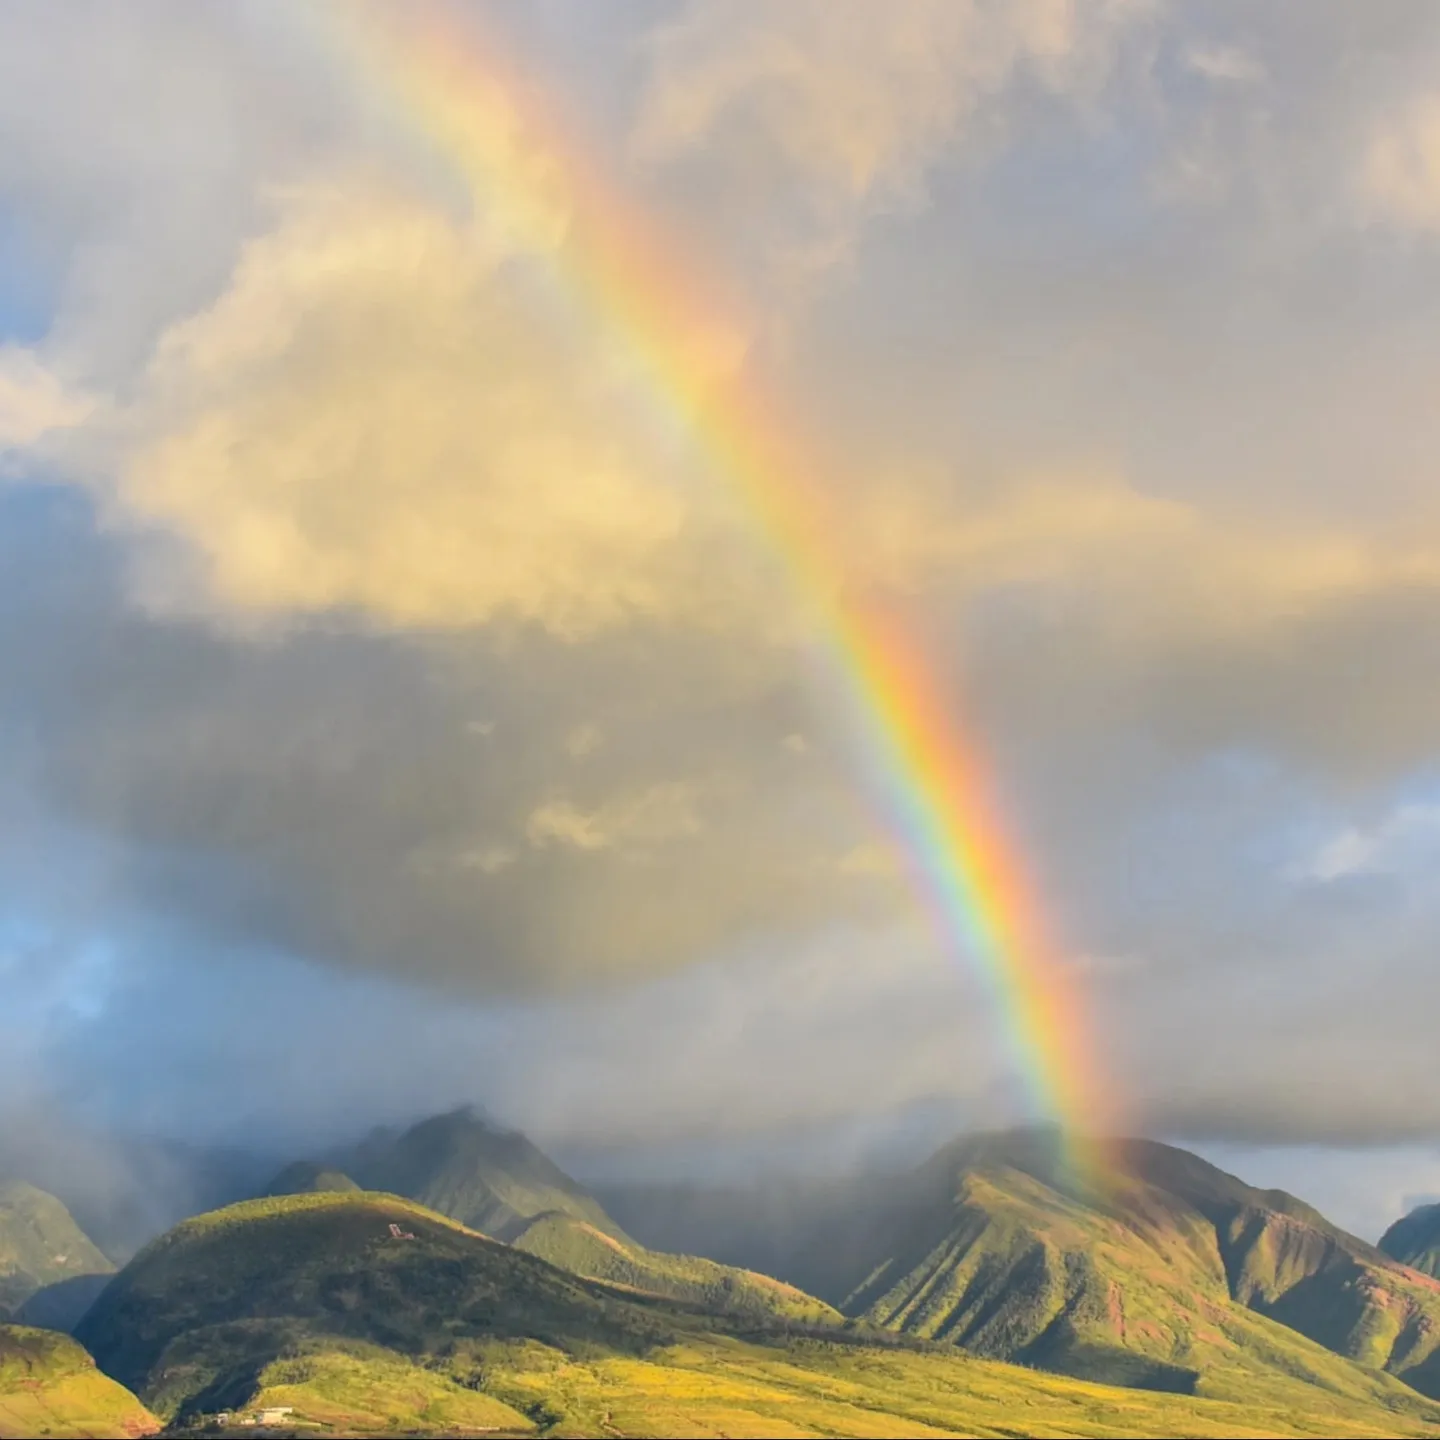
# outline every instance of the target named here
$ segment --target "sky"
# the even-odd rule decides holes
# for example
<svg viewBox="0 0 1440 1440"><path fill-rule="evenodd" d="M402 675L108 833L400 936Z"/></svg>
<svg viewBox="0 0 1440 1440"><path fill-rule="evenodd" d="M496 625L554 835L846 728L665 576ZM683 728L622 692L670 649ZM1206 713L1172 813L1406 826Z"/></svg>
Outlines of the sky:
<svg viewBox="0 0 1440 1440"><path fill-rule="evenodd" d="M594 1169L841 1163L1025 1117L1022 1079L977 966L935 937L855 744L852 702L818 659L801 594L619 333L556 283L573 214L559 193L545 228L521 231L345 45L326 5L11 4L0 21L0 1126L68 1123L293 1147L471 1099ZM1255 1182L1292 1188L1367 1236L1440 1187L1434 1020L1440 1000L1440 487L1440 11L1426 0L1272 6L1063 0L627 0L417 4L405 24L446 20L458 50L504 57L516 91L557 114L602 192L704 281L696 331L718 371L743 374L811 459L854 586L899 608L939 690L975 737L1132 1129L1193 1146Z"/></svg>

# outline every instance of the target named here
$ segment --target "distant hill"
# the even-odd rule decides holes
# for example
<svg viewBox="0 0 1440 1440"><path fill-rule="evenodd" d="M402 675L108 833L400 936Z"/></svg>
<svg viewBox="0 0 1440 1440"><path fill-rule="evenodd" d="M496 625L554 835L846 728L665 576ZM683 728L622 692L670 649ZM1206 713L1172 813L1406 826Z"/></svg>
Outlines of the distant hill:
<svg viewBox="0 0 1440 1440"><path fill-rule="evenodd" d="M311 1161L297 1161L287 1166L272 1179L264 1191L261 1198L297 1194L328 1192L355 1192L361 1188L354 1180L340 1170Z"/></svg>
<svg viewBox="0 0 1440 1440"><path fill-rule="evenodd" d="M130 1392L98 1370L90 1356L73 1339L47 1330L0 1324L0 1436L113 1436L136 1437L154 1434L161 1424Z"/></svg>
<svg viewBox="0 0 1440 1440"><path fill-rule="evenodd" d="M69 1285L72 1297L89 1287L84 1304L116 1268L80 1229L64 1205L52 1195L20 1181L4 1181L0 1183L0 1320L16 1318L23 1306L35 1306L38 1293ZM69 1306L58 1300L54 1316L61 1328L77 1319L85 1306L73 1298Z"/></svg>
<svg viewBox="0 0 1440 1440"><path fill-rule="evenodd" d="M421 1121L397 1137L379 1136L336 1158L337 1167L367 1189L405 1196L493 1237L508 1240L539 1215L559 1212L621 1239L623 1234L592 1195L555 1165L523 1135L494 1127L467 1108Z"/></svg>
<svg viewBox="0 0 1440 1440"><path fill-rule="evenodd" d="M909 1334L951 1342L977 1353L1117 1382L1215 1393L1243 1381L1247 1389L1270 1391L1282 1375L1307 1374L1312 1383L1352 1394L1372 1381L1353 1365L1337 1365L1327 1351L1395 1375L1428 1394L1440 1393L1440 1286L1416 1275L1283 1192L1257 1190L1182 1150L1139 1140L1119 1147L1113 1187L1090 1192L1067 1177L1052 1133L1021 1131L956 1141L910 1174L855 1187L821 1186L792 1194L790 1204L752 1202L727 1223L721 1201L681 1190L610 1199L644 1238L682 1239L686 1210L697 1217L696 1242L709 1222L725 1234L727 1262L761 1264L858 1318ZM643 1225L647 1213L664 1217L653 1229Z"/></svg>
<svg viewBox="0 0 1440 1440"><path fill-rule="evenodd" d="M1418 1271L1440 1279L1440 1202L1419 1206L1389 1228L1379 1241L1379 1248L1394 1259Z"/></svg>
<svg viewBox="0 0 1440 1440"><path fill-rule="evenodd" d="M221 1410L287 1404L301 1425L321 1422L347 1434L499 1431L504 1434L937 1436L947 1434L1420 1435L1440 1426L1440 1409L1382 1375L1319 1396L1297 1377L1276 1386L1276 1397L1255 1393L1206 1398L1111 1389L969 1358L905 1339L756 1321L583 1280L395 1196L330 1192L251 1201L186 1222L142 1251L110 1286L78 1329L105 1371L132 1386L179 1433Z"/></svg>

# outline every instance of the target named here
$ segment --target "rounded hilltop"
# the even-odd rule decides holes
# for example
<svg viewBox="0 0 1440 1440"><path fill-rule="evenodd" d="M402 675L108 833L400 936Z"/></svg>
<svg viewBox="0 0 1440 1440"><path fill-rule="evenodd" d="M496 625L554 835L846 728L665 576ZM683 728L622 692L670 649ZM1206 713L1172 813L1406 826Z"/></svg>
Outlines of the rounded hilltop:
<svg viewBox="0 0 1440 1440"><path fill-rule="evenodd" d="M167 1418L247 1403L258 1369L307 1348L369 1344L414 1357L448 1352L457 1343L485 1338L542 1337L562 1345L604 1344L630 1350L665 1339L666 1318L413 1202L388 1194L354 1191L262 1197L187 1220L142 1250L116 1278L75 1331L106 1372L127 1384Z"/></svg>

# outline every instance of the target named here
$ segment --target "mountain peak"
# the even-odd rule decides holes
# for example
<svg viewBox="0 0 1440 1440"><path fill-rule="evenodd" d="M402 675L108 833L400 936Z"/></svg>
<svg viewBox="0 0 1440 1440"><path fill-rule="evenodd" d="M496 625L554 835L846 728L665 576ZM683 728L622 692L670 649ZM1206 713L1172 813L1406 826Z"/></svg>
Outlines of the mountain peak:
<svg viewBox="0 0 1440 1440"><path fill-rule="evenodd" d="M591 1195L543 1154L521 1131L500 1128L473 1106L465 1106L420 1120L398 1136L381 1140L371 1137L348 1156L336 1157L335 1166L367 1189L406 1195L483 1232L508 1239L536 1216L555 1209L622 1239L620 1230Z"/></svg>

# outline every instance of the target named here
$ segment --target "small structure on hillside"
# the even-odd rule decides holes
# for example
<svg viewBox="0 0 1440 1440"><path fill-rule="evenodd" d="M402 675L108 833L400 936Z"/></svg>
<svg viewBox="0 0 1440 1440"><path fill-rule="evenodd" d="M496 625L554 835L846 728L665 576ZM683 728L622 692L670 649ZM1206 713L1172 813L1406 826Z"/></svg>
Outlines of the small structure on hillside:
<svg viewBox="0 0 1440 1440"><path fill-rule="evenodd" d="M413 1240L417 1237L411 1232L405 1232L401 1230L398 1224L391 1222L388 1227L391 1238L406 1240Z"/></svg>
<svg viewBox="0 0 1440 1440"><path fill-rule="evenodd" d="M227 1425L233 1423L245 1428L266 1428L287 1425L294 1413L293 1406L270 1406L259 1410L237 1414L227 1411L221 1412L213 1418L219 1425Z"/></svg>

